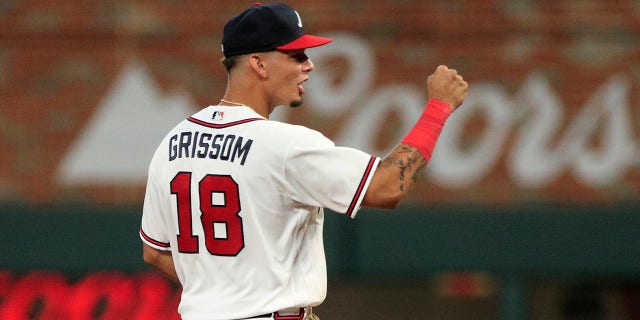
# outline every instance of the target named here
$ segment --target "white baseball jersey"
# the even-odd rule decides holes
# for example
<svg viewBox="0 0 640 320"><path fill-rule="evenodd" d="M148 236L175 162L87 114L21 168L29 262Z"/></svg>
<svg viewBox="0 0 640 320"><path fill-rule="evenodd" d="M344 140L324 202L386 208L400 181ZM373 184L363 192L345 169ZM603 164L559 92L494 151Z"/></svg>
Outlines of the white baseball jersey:
<svg viewBox="0 0 640 320"><path fill-rule="evenodd" d="M240 319L289 308L320 305L326 294L326 267L322 234L325 207L354 218L380 159L355 149L336 146L319 132L304 127L267 120L248 107L209 106L176 126L163 140L154 155L150 165L140 233L141 239L147 244L159 250L171 250L176 270L183 287L179 311L184 320Z"/></svg>

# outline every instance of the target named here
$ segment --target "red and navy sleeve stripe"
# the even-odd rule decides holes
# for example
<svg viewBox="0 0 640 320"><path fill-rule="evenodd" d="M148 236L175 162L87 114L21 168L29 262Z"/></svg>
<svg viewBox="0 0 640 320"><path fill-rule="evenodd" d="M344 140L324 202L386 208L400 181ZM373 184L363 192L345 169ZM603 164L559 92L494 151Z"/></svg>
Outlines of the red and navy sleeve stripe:
<svg viewBox="0 0 640 320"><path fill-rule="evenodd" d="M374 171L374 167L377 158L374 156L372 156L369 161L357 189L351 202L346 213L347 217L352 217L352 215L356 209L359 199L363 196L364 189L367 181Z"/></svg>
<svg viewBox="0 0 640 320"><path fill-rule="evenodd" d="M161 242L154 239L149 236L140 228L140 234L143 239L151 244L152 244L159 247L169 249L170 247L170 243Z"/></svg>

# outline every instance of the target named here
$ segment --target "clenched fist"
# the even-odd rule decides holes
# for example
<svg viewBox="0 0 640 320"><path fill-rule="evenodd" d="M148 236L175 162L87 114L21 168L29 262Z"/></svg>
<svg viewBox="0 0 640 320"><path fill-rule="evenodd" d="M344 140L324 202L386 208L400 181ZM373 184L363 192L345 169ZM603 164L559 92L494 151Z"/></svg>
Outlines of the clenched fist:
<svg viewBox="0 0 640 320"><path fill-rule="evenodd" d="M448 103L453 110L459 107L463 102L467 94L468 84L457 72L455 69L450 69L443 65L436 68L434 73L429 76L427 80L428 84L428 95L430 99L436 99Z"/></svg>

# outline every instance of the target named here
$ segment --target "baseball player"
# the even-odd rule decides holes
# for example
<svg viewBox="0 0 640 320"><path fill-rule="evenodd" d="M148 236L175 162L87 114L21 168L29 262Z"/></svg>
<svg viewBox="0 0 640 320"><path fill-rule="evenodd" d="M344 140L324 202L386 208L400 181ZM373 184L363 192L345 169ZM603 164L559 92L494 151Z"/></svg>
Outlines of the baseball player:
<svg viewBox="0 0 640 320"><path fill-rule="evenodd" d="M304 86L315 66L305 53L305 49L328 44L332 39L304 34L300 14L285 4L256 4L225 24L222 42L225 66L228 72L228 85L223 99L217 104L205 108L180 123L167 134L157 149L150 164L140 232L145 262L159 270L182 286L182 295L178 310L183 320L280 319L318 319L311 310L325 299L327 280L322 231L325 207L354 219L360 207L393 208L404 198L428 161L446 119L465 100L468 84L453 70L441 65L428 79L429 100L422 116L400 144L384 160L351 148L339 147L319 132L304 127L268 120L269 114L278 106L300 106L305 91Z"/></svg>

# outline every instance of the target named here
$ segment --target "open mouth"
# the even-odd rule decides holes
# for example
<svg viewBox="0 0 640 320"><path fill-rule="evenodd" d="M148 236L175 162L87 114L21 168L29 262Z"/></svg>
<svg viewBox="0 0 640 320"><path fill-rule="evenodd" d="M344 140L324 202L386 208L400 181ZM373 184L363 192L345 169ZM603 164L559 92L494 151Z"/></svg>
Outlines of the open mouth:
<svg viewBox="0 0 640 320"><path fill-rule="evenodd" d="M306 91L304 87L303 86L303 82L304 84L307 80L308 82L308 78L305 78L302 82L298 83L298 88L299 92L301 95L305 93Z"/></svg>

